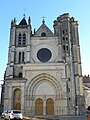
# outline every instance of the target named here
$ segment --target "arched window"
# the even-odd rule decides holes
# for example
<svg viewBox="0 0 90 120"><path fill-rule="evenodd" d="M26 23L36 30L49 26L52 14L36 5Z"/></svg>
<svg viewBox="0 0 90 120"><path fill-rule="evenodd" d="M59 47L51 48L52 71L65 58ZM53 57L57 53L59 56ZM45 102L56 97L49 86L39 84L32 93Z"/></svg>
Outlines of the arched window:
<svg viewBox="0 0 90 120"><path fill-rule="evenodd" d="M22 62L24 62L24 51L22 54Z"/></svg>
<svg viewBox="0 0 90 120"><path fill-rule="evenodd" d="M20 72L18 76L20 78L22 78L22 73Z"/></svg>
<svg viewBox="0 0 90 120"><path fill-rule="evenodd" d="M24 32L23 37L22 45L26 45L26 34Z"/></svg>
<svg viewBox="0 0 90 120"><path fill-rule="evenodd" d="M25 61L24 62L25 53L23 52L19 52L19 55L18 60L19 58L18 62L20 63L24 63Z"/></svg>
<svg viewBox="0 0 90 120"><path fill-rule="evenodd" d="M68 52L68 45L66 45L66 49Z"/></svg>
<svg viewBox="0 0 90 120"><path fill-rule="evenodd" d="M21 63L21 52L19 52L19 63Z"/></svg>
<svg viewBox="0 0 90 120"><path fill-rule="evenodd" d="M63 40L65 40L65 37L63 37Z"/></svg>
<svg viewBox="0 0 90 120"><path fill-rule="evenodd" d="M65 45L63 45L63 49L65 52Z"/></svg>
<svg viewBox="0 0 90 120"><path fill-rule="evenodd" d="M23 34L19 33L18 38L18 46L25 46L26 44L26 34L24 32Z"/></svg>
<svg viewBox="0 0 90 120"><path fill-rule="evenodd" d="M65 33L63 29L62 33L64 34Z"/></svg>
<svg viewBox="0 0 90 120"><path fill-rule="evenodd" d="M41 36L44 37L46 36L46 33L44 32L42 32Z"/></svg>
<svg viewBox="0 0 90 120"><path fill-rule="evenodd" d="M21 32L18 36L18 45L21 46Z"/></svg>
<svg viewBox="0 0 90 120"><path fill-rule="evenodd" d="M67 42L68 38L66 35L66 40Z"/></svg>

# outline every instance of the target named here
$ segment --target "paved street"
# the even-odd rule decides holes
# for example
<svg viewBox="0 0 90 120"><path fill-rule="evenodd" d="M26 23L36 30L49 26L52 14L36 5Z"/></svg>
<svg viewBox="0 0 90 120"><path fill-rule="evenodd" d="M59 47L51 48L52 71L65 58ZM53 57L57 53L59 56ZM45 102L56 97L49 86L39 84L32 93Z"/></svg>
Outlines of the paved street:
<svg viewBox="0 0 90 120"><path fill-rule="evenodd" d="M0 120L4 120L4 119L0 117ZM22 119L25 120L32 120L30 119Z"/></svg>
<svg viewBox="0 0 90 120"><path fill-rule="evenodd" d="M22 120L45 120L47 119L43 119L35 118L30 118L26 117ZM4 120L4 119L0 117L0 120Z"/></svg>
<svg viewBox="0 0 90 120"><path fill-rule="evenodd" d="M36 118L32 117L34 118L31 117L31 118L26 117L22 120L87 120L87 117L85 116L57 116L59 117L56 116L54 117L50 117L46 119L44 118ZM4 120L4 119L0 117L0 120ZM90 120L89 118L88 120Z"/></svg>

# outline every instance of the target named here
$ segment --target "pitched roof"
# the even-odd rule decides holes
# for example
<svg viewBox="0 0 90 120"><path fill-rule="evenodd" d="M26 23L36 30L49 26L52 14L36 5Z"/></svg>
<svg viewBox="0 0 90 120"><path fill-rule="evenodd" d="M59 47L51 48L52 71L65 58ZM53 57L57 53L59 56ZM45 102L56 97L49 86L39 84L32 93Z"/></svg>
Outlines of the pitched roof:
<svg viewBox="0 0 90 120"><path fill-rule="evenodd" d="M42 24L39 28L35 33L34 36L43 36L44 38L44 36L48 37L52 37L53 36L53 32L45 25L45 21L43 19Z"/></svg>
<svg viewBox="0 0 90 120"><path fill-rule="evenodd" d="M20 21L19 25L27 25L26 19L24 18Z"/></svg>

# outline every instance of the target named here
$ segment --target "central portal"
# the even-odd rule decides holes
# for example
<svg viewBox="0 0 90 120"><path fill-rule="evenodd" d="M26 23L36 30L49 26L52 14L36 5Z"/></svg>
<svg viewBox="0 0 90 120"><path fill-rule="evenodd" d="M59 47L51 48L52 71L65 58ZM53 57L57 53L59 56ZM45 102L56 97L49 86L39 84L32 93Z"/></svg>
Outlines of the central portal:
<svg viewBox="0 0 90 120"><path fill-rule="evenodd" d="M61 107L59 103L57 107L57 96L61 96L61 91L62 91L61 87L59 83L60 82L56 80L53 76L43 73L44 74L41 74L37 76L33 79L32 80L30 84L30 87L28 89L28 95L29 93L31 97L30 98L31 102L30 100L30 106L31 114L34 115L40 116L47 115L58 115L58 113L60 113L62 108ZM60 97L58 97L58 100L60 100Z"/></svg>
<svg viewBox="0 0 90 120"><path fill-rule="evenodd" d="M45 106L46 110L45 108L46 114L47 115L54 115L54 102L52 98L48 98L46 101L46 108ZM39 97L36 101L36 115L43 115L43 113L44 109L43 111L44 107L43 100L40 98Z"/></svg>

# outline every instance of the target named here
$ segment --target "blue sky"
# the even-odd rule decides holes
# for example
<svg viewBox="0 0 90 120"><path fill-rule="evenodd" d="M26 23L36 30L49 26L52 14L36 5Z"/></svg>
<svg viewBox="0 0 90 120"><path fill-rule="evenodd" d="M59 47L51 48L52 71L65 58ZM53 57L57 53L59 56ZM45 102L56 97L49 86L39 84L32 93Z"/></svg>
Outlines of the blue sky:
<svg viewBox="0 0 90 120"><path fill-rule="evenodd" d="M3 80L4 72L5 71L8 60L8 48L9 44L10 26L11 21L15 16L17 20L17 22L18 24L23 17L24 12L27 20L30 15L31 19L32 29L38 29L38 28L41 24L42 20L42 16L46 16L45 21L47 26L53 31L53 21L60 15L64 13L68 13L76 19L74 20L78 20L79 26L79 35L80 45L81 55L82 69L82 73L83 75L87 75L90 74L90 53L89 55L90 47L89 43L90 39L90 29L89 31L90 25L90 0L52 0L43 0L45 1L39 0L1 0L0 3L0 80Z"/></svg>

